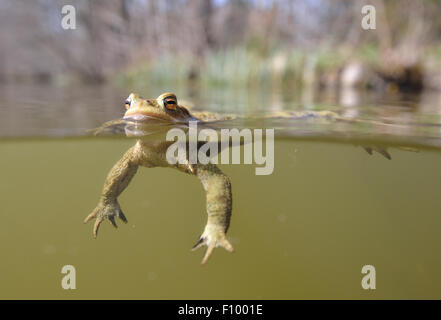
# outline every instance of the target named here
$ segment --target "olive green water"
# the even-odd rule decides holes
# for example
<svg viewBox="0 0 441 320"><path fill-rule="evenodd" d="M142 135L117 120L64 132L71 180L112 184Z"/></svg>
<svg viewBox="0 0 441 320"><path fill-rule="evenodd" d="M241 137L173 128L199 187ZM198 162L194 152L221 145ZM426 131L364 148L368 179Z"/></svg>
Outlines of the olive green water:
<svg viewBox="0 0 441 320"><path fill-rule="evenodd" d="M121 205L129 220L127 225L121 223L117 231L107 222L102 228L97 241L92 238L92 225L82 225L82 220L97 204L104 179L109 169L132 144L132 139L83 139L8 141L0 143L0 181L2 222L0 226L2 261L0 265L0 298L109 298L186 299L239 298L243 299L352 298L441 298L441 196L440 153L432 151L408 152L391 149L393 160L389 161L377 154L370 156L360 148L350 145L298 141L294 140L275 141L275 172L268 176L255 176L253 166L222 165L221 169L231 178L233 189L233 214L231 227L228 234L236 250L232 255L219 247L206 266L199 266L203 251L193 252L189 250L201 232L206 220L204 191L197 179L171 169L140 169L131 184L120 198ZM368 264L375 266L377 274L376 290L363 290L361 286L361 267ZM76 269L77 290L63 290L61 286L61 267L72 264Z"/></svg>
<svg viewBox="0 0 441 320"><path fill-rule="evenodd" d="M300 97L263 91L217 90L194 92L177 88L117 89L106 87L71 87L67 89L33 86L4 86L0 87L0 253L0 299L46 298L65 299L113 298L154 299L349 299L418 298L441 299L441 151L441 95L427 94L416 97L379 97L362 93L355 100L323 96L310 100L307 92ZM118 200L129 221L115 230L106 220L97 239L92 238L92 224L83 225L82 221L97 205L106 174L135 141L121 137L85 137L86 130L121 116L124 111L123 102L130 91L137 91L147 97L155 97L163 91L173 91L203 109L244 115L245 122L233 122L229 126L257 128L264 126L276 128L274 173L267 176L256 176L254 165L219 165L231 179L233 194L233 214L228 236L237 251L233 255L218 247L206 265L200 266L203 250L190 252L206 222L205 193L198 179L171 169L142 167ZM355 119L367 119L369 123L292 121L250 122L247 114L281 111L330 110ZM376 269L376 290L364 290L361 285L363 265L373 265ZM76 268L76 290L64 290L61 285L65 264ZM392 160L388 160L378 154L369 155L359 145L388 145ZM418 148L419 152L404 151L396 147L405 144Z"/></svg>

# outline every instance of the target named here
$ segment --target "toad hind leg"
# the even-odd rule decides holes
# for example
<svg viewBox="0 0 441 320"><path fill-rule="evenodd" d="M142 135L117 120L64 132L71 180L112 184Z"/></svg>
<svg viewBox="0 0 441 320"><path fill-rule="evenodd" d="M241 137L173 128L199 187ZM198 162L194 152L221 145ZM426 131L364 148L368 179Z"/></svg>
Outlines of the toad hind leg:
<svg viewBox="0 0 441 320"><path fill-rule="evenodd" d="M235 250L226 237L226 233L230 223L232 207L232 201L231 184L227 176L216 166L212 164L204 165L198 164L195 173L200 180L206 192L206 207L208 216L207 223L203 232L199 239L192 249L193 251L205 245L208 247L202 260L201 264L205 264L211 255L215 247L221 246L231 253Z"/></svg>
<svg viewBox="0 0 441 320"><path fill-rule="evenodd" d="M391 156L386 149L386 148L381 147L377 146L363 146L364 150L370 155L374 154L373 153L373 151L375 151L383 156L389 160L393 159L391 157Z"/></svg>

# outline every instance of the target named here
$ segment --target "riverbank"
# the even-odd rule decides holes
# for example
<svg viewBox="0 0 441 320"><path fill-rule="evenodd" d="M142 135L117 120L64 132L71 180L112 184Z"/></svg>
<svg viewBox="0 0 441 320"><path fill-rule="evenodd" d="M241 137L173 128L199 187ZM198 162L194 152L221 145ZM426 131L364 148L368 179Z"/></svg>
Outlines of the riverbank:
<svg viewBox="0 0 441 320"><path fill-rule="evenodd" d="M432 48L420 59L415 59L408 61L401 59L400 55L394 52L380 53L376 47L365 46L355 51L347 48L342 48L337 51L329 49L324 49L312 52L293 50L275 50L267 54L263 54L257 50L251 50L247 48L238 48L208 53L201 57L197 58L181 55L164 55L151 61L145 59L134 64L130 67L117 74L116 78L119 83L126 85L144 86L153 83L159 84L163 83L196 84L204 86L232 86L237 87L262 85L299 90L305 87L323 89L355 88L382 91L419 92L424 89L435 90L441 90L441 48Z"/></svg>

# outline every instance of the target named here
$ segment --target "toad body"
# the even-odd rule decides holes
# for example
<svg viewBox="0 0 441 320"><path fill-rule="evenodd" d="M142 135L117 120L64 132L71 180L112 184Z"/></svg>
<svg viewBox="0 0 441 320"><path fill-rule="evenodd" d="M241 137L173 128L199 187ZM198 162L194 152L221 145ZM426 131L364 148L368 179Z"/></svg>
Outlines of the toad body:
<svg viewBox="0 0 441 320"><path fill-rule="evenodd" d="M174 168L184 173L196 176L201 182L206 193L206 208L208 216L207 223L202 233L193 248L195 250L203 246L208 246L201 264L205 264L215 248L221 246L230 252L234 251L233 247L226 237L226 233L229 227L232 209L232 201L231 184L229 179L215 164L199 164L181 163L171 164L166 160L166 151L172 142L166 141L147 141L140 138L133 147L128 150L109 172L105 181L101 197L97 206L85 219L84 223L94 219L93 236L97 237L100 225L105 220L109 220L113 226L117 228L116 221L117 217L125 223L127 220L118 202L118 197L129 184L140 166L149 168L156 167L163 167ZM218 118L213 114L204 113L192 114L184 107L178 104L176 96L172 93L164 93L156 99L146 100L132 93L125 102L126 111L123 120L139 123L155 122L176 124L191 121L200 121L204 118L212 120Z"/></svg>
<svg viewBox="0 0 441 320"><path fill-rule="evenodd" d="M96 239L101 222L108 219L115 228L117 217L125 223L127 220L118 202L118 197L129 184L140 166L149 168L156 167L174 168L184 173L195 176L200 180L206 193L206 209L208 216L206 226L193 248L193 251L203 246L208 246L201 264L205 264L215 248L220 246L230 252L234 251L233 247L226 237L230 222L232 210L232 196L230 179L214 164L207 164L183 162L172 164L167 161L166 152L172 142L161 139L152 140L140 138L123 156L108 173L98 205L85 219L84 224L94 219L93 235ZM96 131L97 133L115 124L126 124L125 135L143 136L145 132L155 126L168 128L172 126L185 126L190 121L196 121L202 124L208 124L221 120L228 120L233 118L207 112L191 112L179 103L174 93L165 93L154 99L147 100L132 92L125 101L126 111L122 120L108 122ZM346 120L338 117L335 113L325 111L321 112L313 112L309 111L296 113L280 113L270 116L274 118L280 117L301 118L307 117L330 118L334 120ZM373 146L363 148L371 155L373 150L390 159L390 155L382 148ZM143 130L142 124L146 124Z"/></svg>

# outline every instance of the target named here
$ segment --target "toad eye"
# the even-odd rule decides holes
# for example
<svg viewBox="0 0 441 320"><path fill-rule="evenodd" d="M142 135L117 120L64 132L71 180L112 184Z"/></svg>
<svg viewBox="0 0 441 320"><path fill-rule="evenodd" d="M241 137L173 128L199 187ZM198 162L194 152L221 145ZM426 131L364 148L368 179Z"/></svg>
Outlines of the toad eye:
<svg viewBox="0 0 441 320"><path fill-rule="evenodd" d="M125 99L125 108L128 109L130 108L131 104L131 100L127 99L126 101Z"/></svg>
<svg viewBox="0 0 441 320"><path fill-rule="evenodd" d="M163 103L166 108L170 110L175 110L177 106L177 102L174 98L170 97L168 97L163 99Z"/></svg>

